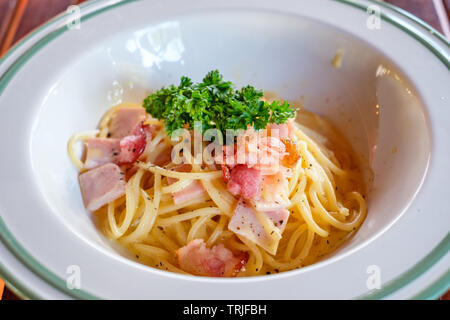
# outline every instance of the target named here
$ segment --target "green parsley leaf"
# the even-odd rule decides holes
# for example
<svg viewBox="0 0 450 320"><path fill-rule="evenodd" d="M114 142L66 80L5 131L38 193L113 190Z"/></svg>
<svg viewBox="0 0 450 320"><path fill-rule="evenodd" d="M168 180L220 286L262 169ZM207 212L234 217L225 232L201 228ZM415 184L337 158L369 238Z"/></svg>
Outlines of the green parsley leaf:
<svg viewBox="0 0 450 320"><path fill-rule="evenodd" d="M274 101L270 103L262 100L263 92L249 85L244 87L239 90L235 89L232 82L223 80L223 76L216 70L208 72L201 83L193 83L190 78L183 76L178 86L163 87L156 92L150 95L144 100L143 105L147 112L155 118L164 121L169 136L179 128L193 129L196 121L200 122L202 132L215 127L225 135L227 129L237 130L241 129L245 130L248 126L252 126L256 130L264 129L270 123L282 124L295 116L295 110L286 102Z"/></svg>

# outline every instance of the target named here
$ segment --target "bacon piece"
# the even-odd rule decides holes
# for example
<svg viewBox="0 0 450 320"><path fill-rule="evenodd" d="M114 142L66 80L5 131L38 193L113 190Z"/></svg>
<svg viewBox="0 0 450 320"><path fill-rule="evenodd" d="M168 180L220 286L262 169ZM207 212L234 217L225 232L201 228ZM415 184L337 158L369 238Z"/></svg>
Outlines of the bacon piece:
<svg viewBox="0 0 450 320"><path fill-rule="evenodd" d="M111 121L109 133L111 138L118 138L120 139L130 135L134 135L136 129L141 126L141 124L145 119L146 113L144 108L133 108L125 107L117 110L117 111Z"/></svg>
<svg viewBox="0 0 450 320"><path fill-rule="evenodd" d="M262 177L262 181L260 185L260 191L257 196L250 200L255 209L259 211L271 211L276 210L283 209L289 204L288 195L288 182L283 173L279 172L273 175L267 175Z"/></svg>
<svg viewBox="0 0 450 320"><path fill-rule="evenodd" d="M194 180L193 182L183 189L172 194L173 199L175 204L178 204L195 198L201 196L206 192L202 184L198 180ZM191 172L193 167L189 164L183 164L173 168L173 170L180 172ZM167 178L169 183L170 184L175 183L179 179L171 178Z"/></svg>
<svg viewBox="0 0 450 320"><path fill-rule="evenodd" d="M231 177L230 169L227 165L221 164L222 172L222 177L225 182L228 182Z"/></svg>
<svg viewBox="0 0 450 320"><path fill-rule="evenodd" d="M125 190L125 183L123 173L116 164L109 163L83 173L79 177L79 181L81 192L85 207L90 211L94 211L100 208L104 205L118 198L124 194Z"/></svg>
<svg viewBox="0 0 450 320"><path fill-rule="evenodd" d="M283 208L278 209L270 212L264 212L258 211L245 200L246 199L241 198L238 203L231 219L228 225L228 229L240 236L242 236L258 245L271 254L275 254L289 215L289 211Z"/></svg>
<svg viewBox="0 0 450 320"><path fill-rule="evenodd" d="M289 211L284 208L280 208L278 209L268 211L264 211L264 212L271 220L274 224L280 231L282 233L284 230L286 226L289 216Z"/></svg>
<svg viewBox="0 0 450 320"><path fill-rule="evenodd" d="M189 200L194 199L205 194L205 191L202 185L199 181L195 180L189 185L183 189L179 191L172 194L175 205Z"/></svg>
<svg viewBox="0 0 450 320"><path fill-rule="evenodd" d="M216 163L222 165L222 164L226 165L231 168L233 168L236 163L235 158L236 158L235 154L236 144L232 144L228 145L222 145L221 148L221 152L215 155L215 159L214 157Z"/></svg>
<svg viewBox="0 0 450 320"><path fill-rule="evenodd" d="M242 195L245 199L250 199L256 196L260 188L261 178L261 174L259 170L253 168L249 168L245 165L237 165L231 170L231 174L227 186L228 191L234 195Z"/></svg>
<svg viewBox="0 0 450 320"><path fill-rule="evenodd" d="M87 141L86 148L86 159L84 163L84 169L92 169L107 163L116 162L117 158L120 153L120 140L118 139L96 138L92 138Z"/></svg>
<svg viewBox="0 0 450 320"><path fill-rule="evenodd" d="M242 253L238 256L234 256L232 252L222 244L215 245L211 249L206 247L203 239L194 239L185 246L176 251L179 267L185 271L195 275L218 277L235 277L244 267L248 260L248 253Z"/></svg>
<svg viewBox="0 0 450 320"><path fill-rule="evenodd" d="M147 137L144 129L145 127L141 121L139 126L134 130L133 135L126 136L120 140L120 153L116 162L120 165L130 164L136 162L143 152L146 146L146 141Z"/></svg>
<svg viewBox="0 0 450 320"><path fill-rule="evenodd" d="M146 147L147 137L148 125L144 125L141 121L140 125L135 128L132 135L129 135L121 139L111 138L92 138L88 140L86 146L87 150L86 155L86 159L84 165L84 169L92 169L107 163L115 163L120 166L134 163L141 155Z"/></svg>

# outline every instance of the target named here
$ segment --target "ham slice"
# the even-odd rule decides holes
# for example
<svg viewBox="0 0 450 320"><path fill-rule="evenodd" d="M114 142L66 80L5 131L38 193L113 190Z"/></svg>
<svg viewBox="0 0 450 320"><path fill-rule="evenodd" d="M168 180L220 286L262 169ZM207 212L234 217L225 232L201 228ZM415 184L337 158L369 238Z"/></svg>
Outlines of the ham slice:
<svg viewBox="0 0 450 320"><path fill-rule="evenodd" d="M222 179L226 182L228 182L229 181L231 177L231 173L230 169L227 165L223 164L220 164L222 171Z"/></svg>
<svg viewBox="0 0 450 320"><path fill-rule="evenodd" d="M87 141L86 148L86 159L84 165L84 169L92 169L107 163L109 163L117 161L117 158L120 153L120 139L96 138L92 138Z"/></svg>
<svg viewBox="0 0 450 320"><path fill-rule="evenodd" d="M84 165L84 169L92 169L107 163L115 163L121 166L132 164L138 160L146 147L147 140L147 135L146 130L148 126L141 123L134 130L132 135L129 135L121 139L111 138L92 138L87 141L86 148L87 146L86 159Z"/></svg>
<svg viewBox="0 0 450 320"><path fill-rule="evenodd" d="M248 253L242 253L238 256L234 256L233 253L222 244L215 245L211 248L207 248L203 240L204 239L194 239L185 246L176 251L179 267L185 271L195 275L217 277L232 277L237 275L242 270L243 270L248 260Z"/></svg>
<svg viewBox="0 0 450 320"><path fill-rule="evenodd" d="M191 184L179 191L172 194L173 199L175 204L179 204L181 203L195 198L201 196L207 192L204 189L202 184L198 180L194 180ZM173 168L173 170L180 172L191 172L193 167L189 164L183 164ZM171 178L167 178L169 183L170 184L175 183L179 179Z"/></svg>
<svg viewBox="0 0 450 320"><path fill-rule="evenodd" d="M85 207L90 211L96 211L104 205L118 198L124 194L125 190L125 183L123 173L116 164L109 163L83 173L79 177L79 182L82 196Z"/></svg>
<svg viewBox="0 0 450 320"><path fill-rule="evenodd" d="M288 192L288 182L283 173L278 171L275 175L267 175L263 176L260 186L260 190L256 196L249 201L257 211L271 211L285 208L289 205Z"/></svg>
<svg viewBox="0 0 450 320"><path fill-rule="evenodd" d="M276 254L277 248L289 216L289 211L284 208L281 208L265 212L255 210L245 199L241 198L238 203L228 226L229 229L235 233L242 236L258 245L271 254Z"/></svg>
<svg viewBox="0 0 450 320"><path fill-rule="evenodd" d="M134 135L135 130L139 127L142 122L145 121L146 116L146 112L144 108L127 108L118 109L111 121L109 133L111 138L116 138L120 139L130 135Z"/></svg>
<svg viewBox="0 0 450 320"><path fill-rule="evenodd" d="M229 180L227 186L229 192L234 195L242 195L245 199L250 199L254 197L258 194L259 189L262 178L259 170L253 168L249 168L245 165L237 165L231 170Z"/></svg>
<svg viewBox="0 0 450 320"><path fill-rule="evenodd" d="M265 215L269 218L280 231L282 233L284 230L286 226L289 216L289 212L287 209L283 208L279 208L272 210L268 211L264 211Z"/></svg>

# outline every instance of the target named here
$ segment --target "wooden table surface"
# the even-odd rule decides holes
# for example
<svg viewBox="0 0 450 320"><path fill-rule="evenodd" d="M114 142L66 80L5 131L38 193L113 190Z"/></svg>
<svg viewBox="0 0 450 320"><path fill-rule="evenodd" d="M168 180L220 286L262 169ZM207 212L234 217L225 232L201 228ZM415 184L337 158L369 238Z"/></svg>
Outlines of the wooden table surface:
<svg viewBox="0 0 450 320"><path fill-rule="evenodd" d="M35 28L59 13L65 11L68 6L79 4L86 0L0 0L0 56L4 54L11 46ZM449 21L450 13L450 0L385 0L385 1L404 9L414 14L432 26L450 39ZM14 300L19 299L6 287L3 293L3 299L8 300ZM0 299L2 299L2 282L0 278ZM450 299L450 291L445 295L444 299Z"/></svg>

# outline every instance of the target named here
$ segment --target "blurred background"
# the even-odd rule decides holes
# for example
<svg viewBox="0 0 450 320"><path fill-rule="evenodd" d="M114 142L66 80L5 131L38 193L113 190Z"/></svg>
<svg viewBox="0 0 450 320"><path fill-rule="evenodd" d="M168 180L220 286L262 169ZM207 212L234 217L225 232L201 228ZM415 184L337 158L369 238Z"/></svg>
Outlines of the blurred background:
<svg viewBox="0 0 450 320"><path fill-rule="evenodd" d="M95 1L98 0L0 0L0 57L31 31L43 23L66 10L70 5L78 5L84 2ZM450 0L385 0L383 1L397 6L415 15L423 20L450 39L450 27L449 23L450 11ZM9 290L0 278L0 299L9 300L15 300L20 299ZM442 299L450 300L450 290Z"/></svg>

